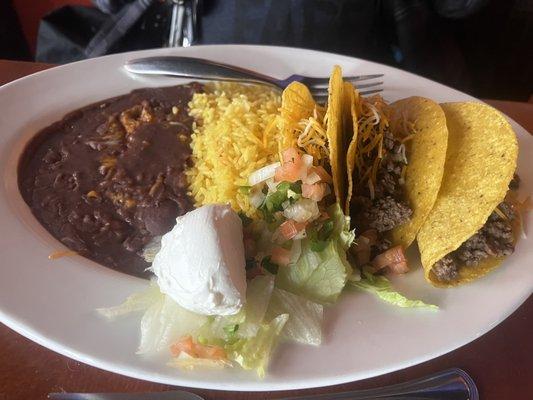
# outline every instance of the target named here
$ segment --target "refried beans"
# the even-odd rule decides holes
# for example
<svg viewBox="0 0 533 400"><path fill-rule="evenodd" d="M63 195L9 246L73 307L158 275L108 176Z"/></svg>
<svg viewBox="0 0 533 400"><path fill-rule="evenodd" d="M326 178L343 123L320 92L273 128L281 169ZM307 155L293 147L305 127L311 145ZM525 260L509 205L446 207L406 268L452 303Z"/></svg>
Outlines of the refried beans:
<svg viewBox="0 0 533 400"><path fill-rule="evenodd" d="M171 87L138 89L129 94L98 102L70 113L61 120L39 132L28 144L20 160L18 173L19 187L23 197L35 216L51 234L72 250L108 267L137 276L146 277L149 265L141 256L144 246L155 237L163 234L171 229L177 216L182 215L193 208L192 200L187 196L187 183L184 171L188 167L191 152L190 141L193 119L187 114L187 105L194 93L202 90L202 85L195 83Z"/></svg>

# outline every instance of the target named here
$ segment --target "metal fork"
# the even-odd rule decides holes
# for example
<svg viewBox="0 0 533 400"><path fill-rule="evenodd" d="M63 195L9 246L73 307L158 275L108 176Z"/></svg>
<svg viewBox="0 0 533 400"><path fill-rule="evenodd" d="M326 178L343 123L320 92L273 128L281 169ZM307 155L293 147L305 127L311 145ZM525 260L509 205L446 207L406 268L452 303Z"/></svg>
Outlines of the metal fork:
<svg viewBox="0 0 533 400"><path fill-rule="evenodd" d="M311 395L287 398L279 400L390 400L479 400L478 391L474 382L470 376L461 369L453 368L421 378L398 384L379 388L338 393ZM201 397L188 391L175 390L166 392L138 393L51 393L48 397L53 400L205 400Z"/></svg>
<svg viewBox="0 0 533 400"><path fill-rule="evenodd" d="M239 67L198 58L174 56L165 56L161 57L151 57L135 59L127 62L123 67L130 73L146 75L160 75L202 80L216 80L269 85L279 89L284 89L292 82L296 81L305 84L310 90L316 101L320 102L327 99L329 78L315 77L309 77L295 74L281 80ZM380 92L383 81L363 82L383 77L383 74L364 75L343 77L344 80L352 83L359 89L361 94L365 95Z"/></svg>

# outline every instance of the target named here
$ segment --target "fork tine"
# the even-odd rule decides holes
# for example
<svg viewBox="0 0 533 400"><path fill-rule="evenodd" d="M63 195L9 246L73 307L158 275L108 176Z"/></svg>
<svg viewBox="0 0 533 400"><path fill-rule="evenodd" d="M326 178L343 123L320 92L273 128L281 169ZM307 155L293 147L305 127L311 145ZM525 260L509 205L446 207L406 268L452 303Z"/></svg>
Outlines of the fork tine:
<svg viewBox="0 0 533 400"><path fill-rule="evenodd" d="M352 83L360 82L361 81L375 79L384 77L384 74L368 74L370 75L353 76L343 77L343 81L348 81Z"/></svg>
<svg viewBox="0 0 533 400"><path fill-rule="evenodd" d="M384 83L382 82L378 82L374 84L368 84L362 87L367 89L371 88L375 88L374 89L366 90L362 90L358 92L362 95L366 94L375 93L383 90L383 89L379 87ZM328 93L328 89L326 88L312 88L310 90L313 97L327 97Z"/></svg>
<svg viewBox="0 0 533 400"><path fill-rule="evenodd" d="M317 103L322 104L323 104L327 101L328 97L328 95L327 91L321 91L319 92L314 92L312 93L313 97ZM358 92L362 95L368 95L378 93L383 91L383 87L379 89L367 90Z"/></svg>
<svg viewBox="0 0 533 400"><path fill-rule="evenodd" d="M379 82L375 82L358 85L356 87L357 89L376 88L380 86L385 82L381 81L377 81ZM316 87L309 87L310 91L314 94L316 93L316 94L320 95L324 93L327 93L328 89L328 87L318 87L314 86Z"/></svg>
<svg viewBox="0 0 533 400"><path fill-rule="evenodd" d="M378 86L383 85L384 82L383 81L380 81L376 82L362 84L358 84L354 86L358 89L360 89L374 87Z"/></svg>
<svg viewBox="0 0 533 400"><path fill-rule="evenodd" d="M376 89L370 90L360 91L360 94L363 95L368 95L378 93L383 91L385 89L381 88L380 89Z"/></svg>
<svg viewBox="0 0 533 400"><path fill-rule="evenodd" d="M329 77L325 78L305 77L300 82L311 88L327 88L329 83ZM364 75L344 77L343 78L344 81L348 81L354 83L373 79L380 78L384 76L384 74L372 74L370 75Z"/></svg>

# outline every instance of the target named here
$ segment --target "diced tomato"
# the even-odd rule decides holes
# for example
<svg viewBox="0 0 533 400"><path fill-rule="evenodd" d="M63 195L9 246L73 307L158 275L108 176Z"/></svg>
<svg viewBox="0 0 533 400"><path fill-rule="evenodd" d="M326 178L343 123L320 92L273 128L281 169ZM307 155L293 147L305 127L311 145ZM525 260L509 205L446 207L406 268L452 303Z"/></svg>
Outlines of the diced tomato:
<svg viewBox="0 0 533 400"><path fill-rule="evenodd" d="M277 246L272 249L271 257L271 261L276 264L280 266L286 266L288 265L290 261L291 251L278 246Z"/></svg>
<svg viewBox="0 0 533 400"><path fill-rule="evenodd" d="M332 183L332 178L322 166L314 166L310 168L309 173L310 174L313 172L320 176L322 182L328 183L328 184Z"/></svg>
<svg viewBox="0 0 533 400"><path fill-rule="evenodd" d="M310 199L317 202L321 201L324 196L325 196L326 188L326 184L324 183L316 183L311 185L307 184L302 184L302 196Z"/></svg>
<svg viewBox="0 0 533 400"><path fill-rule="evenodd" d="M367 242L368 245L371 246L377 243L377 231L374 229L370 229L365 231L360 235L360 238Z"/></svg>
<svg viewBox="0 0 533 400"><path fill-rule="evenodd" d="M194 350L194 344L191 336L187 335L171 345L170 348L172 355L177 356L182 352L186 353L192 357L196 357L196 354Z"/></svg>
<svg viewBox="0 0 533 400"><path fill-rule="evenodd" d="M402 274L408 272L409 270L403 248L403 247L399 245L389 249L375 257L372 263L376 270L380 270L384 268L393 273L398 274Z"/></svg>
<svg viewBox="0 0 533 400"><path fill-rule="evenodd" d="M279 226L278 231L279 237L284 241L292 239L295 236L301 231L305 229L306 223L300 223L290 219L284 222Z"/></svg>
<svg viewBox="0 0 533 400"><path fill-rule="evenodd" d="M196 344L196 352L198 358L202 358L218 360L227 358L226 353L222 347L211 345L206 345Z"/></svg>
<svg viewBox="0 0 533 400"><path fill-rule="evenodd" d="M210 345L204 345L197 343L195 343L190 335L187 335L171 345L170 350L173 356L179 356L182 352L187 354L192 357L197 358L213 359L218 360L227 358L226 354L223 348L218 346Z"/></svg>
<svg viewBox="0 0 533 400"><path fill-rule="evenodd" d="M293 162L287 162L282 165L276 169L274 179L275 182L283 182L281 181L294 182L303 179L305 172L305 166L301 161L297 163Z"/></svg>
<svg viewBox="0 0 533 400"><path fill-rule="evenodd" d="M289 148L285 150L284 150L282 154L283 160L284 163L291 162L295 162L301 161L301 156L299 152L296 148Z"/></svg>
<svg viewBox="0 0 533 400"><path fill-rule="evenodd" d="M297 149L289 148L283 152L283 159L284 161L282 165L276 169L274 179L274 181L279 182L284 181L291 182L295 182L302 179L306 175L307 169Z"/></svg>

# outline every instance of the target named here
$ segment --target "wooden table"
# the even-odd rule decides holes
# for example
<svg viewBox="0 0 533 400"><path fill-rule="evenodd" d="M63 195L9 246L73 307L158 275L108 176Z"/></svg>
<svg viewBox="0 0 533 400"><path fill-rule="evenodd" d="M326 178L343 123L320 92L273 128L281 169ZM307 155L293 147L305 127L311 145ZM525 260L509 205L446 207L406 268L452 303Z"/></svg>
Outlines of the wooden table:
<svg viewBox="0 0 533 400"><path fill-rule="evenodd" d="M457 350L433 360L407 369L379 377L332 387L293 392L289 395L330 392L366 388L391 384L410 379L451 367L460 367L472 375L478 386L483 400L496 400L513 399L520 400L533 399L533 297L530 297L521 307L504 322L484 336ZM44 399L47 393L60 391L75 392L100 392L115 391L128 392L169 390L170 386L133 379L100 370L57 354L32 342L0 324L0 400L29 400ZM529 132L533 132L533 104L496 101L487 101L523 125ZM0 85L25 75L51 67L41 64L0 61ZM208 400L220 399L224 400L269 399L287 396L290 392L251 393L224 392L190 389Z"/></svg>

